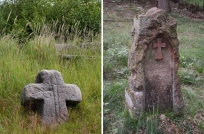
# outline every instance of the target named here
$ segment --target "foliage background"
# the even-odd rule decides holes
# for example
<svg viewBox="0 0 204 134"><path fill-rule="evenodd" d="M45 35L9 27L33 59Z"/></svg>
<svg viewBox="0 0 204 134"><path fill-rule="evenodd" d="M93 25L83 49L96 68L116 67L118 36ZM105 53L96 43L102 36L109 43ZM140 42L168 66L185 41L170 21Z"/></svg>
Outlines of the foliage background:
<svg viewBox="0 0 204 134"><path fill-rule="evenodd" d="M92 0L4 0L0 6L0 27L1 35L11 34L18 38L22 40L26 38L33 37L33 32L40 34L41 29L45 24L51 27L51 31L55 33L55 38L59 38L63 34L65 42L67 40L67 36L71 33L76 32L76 28L80 30L80 34L84 34L87 35L91 30L92 34L100 34L101 6L100 1ZM62 31L61 29L65 29Z"/></svg>

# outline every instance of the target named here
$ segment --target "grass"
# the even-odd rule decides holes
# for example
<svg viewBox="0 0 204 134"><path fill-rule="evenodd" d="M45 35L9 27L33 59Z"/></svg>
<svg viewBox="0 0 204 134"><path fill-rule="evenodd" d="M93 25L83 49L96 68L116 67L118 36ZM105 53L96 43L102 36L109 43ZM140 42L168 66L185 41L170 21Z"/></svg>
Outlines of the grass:
<svg viewBox="0 0 204 134"><path fill-rule="evenodd" d="M186 2L190 4L197 5L201 7L203 6L203 0L192 0L194 1L188 0L183 0Z"/></svg>
<svg viewBox="0 0 204 134"><path fill-rule="evenodd" d="M54 35L50 33L43 34L42 34L33 38L23 45L19 45L18 40L8 35L0 38L0 64L1 62L0 74L0 133L5 134L10 134L45 133L67 133L82 133L86 134L91 133L101 133L101 55L100 48L94 49L80 49L73 51L72 50L65 52L90 57L88 58L83 58L83 57L71 60L64 60L56 54L55 46L58 42L54 39ZM50 70L52 69L57 70L61 73L65 83L77 84L82 93L82 101L75 107L68 107L69 117L69 121L53 129L46 127L42 127L39 115L33 112L25 110L20 104L20 98L22 89L29 83L34 83L37 73L44 69ZM75 45L83 39L76 36L73 40L68 40ZM92 41L100 42L100 37L94 37Z"/></svg>
<svg viewBox="0 0 204 134"><path fill-rule="evenodd" d="M130 48L131 40L131 35L130 31L132 27L133 22L104 22L104 62L104 85L103 94L104 100L103 104L104 120L103 118L104 132L106 134L110 133L114 134L117 133L121 134L126 133L149 133L156 134L163 133L171 128L171 133L204 133L204 119L203 121L204 113L204 103L203 99L204 95L203 89L204 85L204 59L203 51L204 49L204 32L203 34L204 27L203 22L197 21L182 17L176 14L171 14L178 22L177 30L178 34L178 38L180 42L179 53L180 51L180 68L178 73L179 75L185 104L183 116L179 117L174 115L173 112L165 111L167 112L159 113L156 109L151 113L145 112L140 119L135 119L130 117L129 113L125 110L125 101L124 92L127 85L127 80L130 75L127 65L128 52ZM165 124L162 124L163 119L160 117L165 114ZM117 18L121 18L118 15Z"/></svg>
<svg viewBox="0 0 204 134"><path fill-rule="evenodd" d="M129 49L129 45L131 41L130 31L132 22L120 22L116 23L110 22L104 25L104 43L103 41L104 49L104 58L103 62L104 66L104 75L105 79L111 79L121 77L126 78L128 73L127 66L127 57ZM112 30L112 27L115 27L115 30Z"/></svg>

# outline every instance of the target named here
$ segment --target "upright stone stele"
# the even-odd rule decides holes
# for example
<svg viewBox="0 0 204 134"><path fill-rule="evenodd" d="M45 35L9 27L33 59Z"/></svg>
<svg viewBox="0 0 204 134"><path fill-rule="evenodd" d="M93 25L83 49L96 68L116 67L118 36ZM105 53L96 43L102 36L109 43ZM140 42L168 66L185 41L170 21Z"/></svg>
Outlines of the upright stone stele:
<svg viewBox="0 0 204 134"><path fill-rule="evenodd" d="M132 43L128 59L128 65L131 72L128 82L128 86L125 91L126 107L130 113L132 115L137 117L140 116L142 111L152 111L154 107L162 111L174 109L175 114L181 114L184 105L178 77L177 73L179 66L179 42L177 36L177 30L176 32L177 23L175 19L171 17L165 12L155 7L148 10L145 15L140 15L138 20L134 19L134 24L132 34Z"/></svg>
<svg viewBox="0 0 204 134"><path fill-rule="evenodd" d="M60 123L58 124L68 121L68 113L66 105L75 104L79 103L82 99L81 92L77 85L71 84L65 84L61 75L61 73L55 70L43 70L38 73L38 74L36 78L36 83L34 84L29 84L26 86L24 88L21 95L21 104L24 106L36 111L41 115L42 121L43 124L50 125Z"/></svg>

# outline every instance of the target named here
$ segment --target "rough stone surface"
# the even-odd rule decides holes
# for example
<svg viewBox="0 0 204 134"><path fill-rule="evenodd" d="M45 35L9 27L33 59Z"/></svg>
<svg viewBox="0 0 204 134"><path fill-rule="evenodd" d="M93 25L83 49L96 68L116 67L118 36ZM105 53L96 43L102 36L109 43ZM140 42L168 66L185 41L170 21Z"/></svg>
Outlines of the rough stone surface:
<svg viewBox="0 0 204 134"><path fill-rule="evenodd" d="M55 47L58 54L61 53L62 53L67 50L76 50L83 49L81 50L85 49L89 49L87 48L94 49L94 50L100 48L101 47L101 43L99 42L88 42L86 43L80 43L76 46L71 44L55 44Z"/></svg>
<svg viewBox="0 0 204 134"><path fill-rule="evenodd" d="M57 44L55 45L56 49L56 50L58 54L67 50L78 50L78 47L71 44Z"/></svg>
<svg viewBox="0 0 204 134"><path fill-rule="evenodd" d="M177 23L175 19L171 17L165 12L155 7L148 10L146 14L138 16L138 20L134 19L134 25L132 31L132 43L128 59L128 65L131 72L128 82L128 86L125 91L126 105L127 109L132 115L137 117L140 116L141 112L145 110L150 111L158 107L159 111L169 110L173 109L176 114L182 113L182 109L184 104L177 73L179 66L179 42L177 36L177 30L176 32Z"/></svg>
<svg viewBox="0 0 204 134"><path fill-rule="evenodd" d="M56 50L58 53L62 50L67 48L68 44L57 44L55 45L56 49Z"/></svg>
<svg viewBox="0 0 204 134"><path fill-rule="evenodd" d="M70 105L79 103L82 99L81 92L78 86L73 84L65 84L61 75L61 73L55 70L43 70L38 73L38 74L36 78L36 83L34 84L29 84L26 86L24 88L21 95L21 103L22 105L31 109L38 112L41 115L43 124L51 124L62 123L68 121L68 113L66 105Z"/></svg>
<svg viewBox="0 0 204 134"><path fill-rule="evenodd" d="M89 49L87 48L95 49L100 48L101 44L100 42L89 42L85 43L80 43L79 46L81 49Z"/></svg>

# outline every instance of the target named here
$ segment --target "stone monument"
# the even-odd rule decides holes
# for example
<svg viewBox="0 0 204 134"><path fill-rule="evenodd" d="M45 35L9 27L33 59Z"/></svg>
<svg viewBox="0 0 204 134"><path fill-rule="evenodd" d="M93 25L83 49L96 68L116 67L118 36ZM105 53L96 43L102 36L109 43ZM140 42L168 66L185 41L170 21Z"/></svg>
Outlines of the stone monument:
<svg viewBox="0 0 204 134"><path fill-rule="evenodd" d="M126 107L131 115L138 117L144 111L152 111L154 107L159 109L159 111L172 110L177 114L181 114L184 103L180 87L179 79L177 73L179 66L179 42L177 37L177 33L176 29L177 25L177 21L162 10L158 9L155 7L148 10L145 15L139 15L138 20L134 19L134 24L132 32L132 43L128 59L128 64L131 74L128 81L128 86L125 91Z"/></svg>
<svg viewBox="0 0 204 134"><path fill-rule="evenodd" d="M29 84L26 86L24 88L21 95L21 104L26 107L27 107L32 110L37 111L41 116L43 125L44 124L50 125L54 124L61 123L68 121L68 113L66 105L74 105L78 103L82 100L81 92L77 85L71 84L65 84L61 75L61 73L55 70L43 70L38 73L38 74L36 78L36 83L34 84Z"/></svg>

